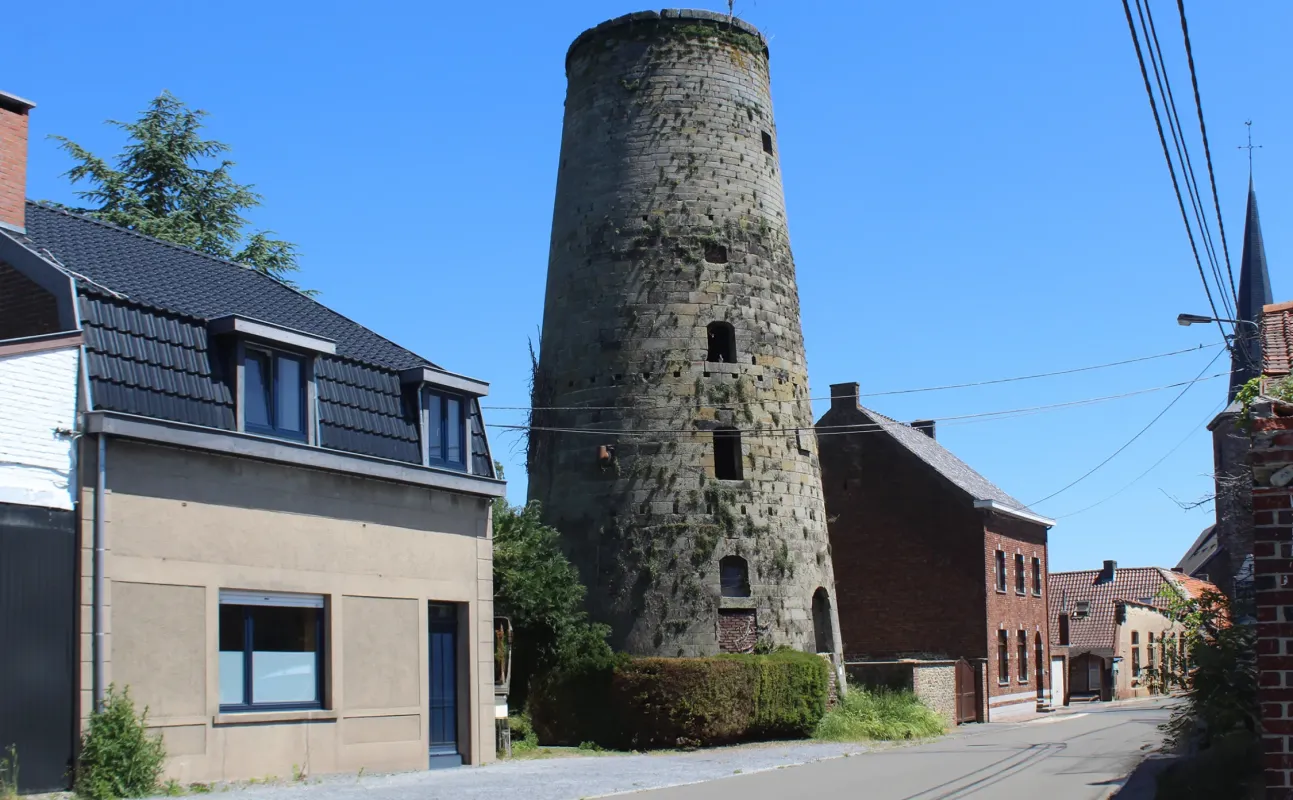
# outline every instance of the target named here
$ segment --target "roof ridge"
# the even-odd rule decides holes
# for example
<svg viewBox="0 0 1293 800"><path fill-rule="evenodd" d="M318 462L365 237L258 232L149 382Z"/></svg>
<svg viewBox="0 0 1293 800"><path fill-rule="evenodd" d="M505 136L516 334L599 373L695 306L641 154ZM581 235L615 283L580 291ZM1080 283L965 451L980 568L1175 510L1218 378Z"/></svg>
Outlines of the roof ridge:
<svg viewBox="0 0 1293 800"><path fill-rule="evenodd" d="M242 269L273 282L279 286L294 292L320 308L364 330L392 346L409 354L426 365L439 369L443 369L430 359L405 347L365 325L356 321L325 304L298 288L289 285L269 274L244 264L151 236L46 202L27 199L26 203L43 209L98 226L111 231L122 233L175 250L204 258L210 261ZM141 305L174 313L182 313L154 303L144 303L134 300ZM389 369L351 356L352 361L383 369ZM206 320L187 313L190 318ZM112 291L112 287L103 286Z"/></svg>

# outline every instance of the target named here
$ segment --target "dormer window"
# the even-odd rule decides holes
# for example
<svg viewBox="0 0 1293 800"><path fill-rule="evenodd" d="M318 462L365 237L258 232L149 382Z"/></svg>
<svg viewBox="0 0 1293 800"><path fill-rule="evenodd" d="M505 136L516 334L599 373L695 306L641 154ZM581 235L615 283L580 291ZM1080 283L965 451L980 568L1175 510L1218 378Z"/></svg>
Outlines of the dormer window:
<svg viewBox="0 0 1293 800"><path fill-rule="evenodd" d="M418 399L423 459L423 465L477 474L492 475L488 468L473 469L472 447L468 424L475 401L489 392L487 383L428 366L403 370L401 380L410 393L405 396Z"/></svg>
<svg viewBox="0 0 1293 800"><path fill-rule="evenodd" d="M428 465L461 470L466 470L466 431L464 410L466 403L466 398L427 388L424 392L424 401L427 449L426 460Z"/></svg>
<svg viewBox="0 0 1293 800"><path fill-rule="evenodd" d="M316 444L316 413L313 388L315 358L319 355L335 355L335 342L313 334L233 314L207 320L208 333L222 341L221 347L236 368L237 383L235 399L238 429L249 433Z"/></svg>
<svg viewBox="0 0 1293 800"><path fill-rule="evenodd" d="M247 345L244 349L243 372L244 427L247 432L306 441L308 414L306 403L306 364L302 357Z"/></svg>

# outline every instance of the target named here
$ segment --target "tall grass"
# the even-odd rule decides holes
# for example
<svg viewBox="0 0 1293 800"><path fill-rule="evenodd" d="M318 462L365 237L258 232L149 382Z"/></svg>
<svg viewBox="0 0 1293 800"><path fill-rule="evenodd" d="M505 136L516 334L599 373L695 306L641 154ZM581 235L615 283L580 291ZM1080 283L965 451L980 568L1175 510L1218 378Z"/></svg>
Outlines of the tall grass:
<svg viewBox="0 0 1293 800"><path fill-rule="evenodd" d="M887 740L903 740L938 736L945 732L945 724L942 718L926 706L911 691L874 690L853 686L820 721L813 738L829 741Z"/></svg>

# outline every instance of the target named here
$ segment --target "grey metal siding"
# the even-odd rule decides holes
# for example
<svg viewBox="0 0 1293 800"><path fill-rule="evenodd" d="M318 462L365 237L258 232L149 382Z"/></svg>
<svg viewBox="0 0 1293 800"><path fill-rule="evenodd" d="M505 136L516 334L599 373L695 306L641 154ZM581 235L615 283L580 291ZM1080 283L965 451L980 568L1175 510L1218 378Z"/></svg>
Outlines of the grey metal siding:
<svg viewBox="0 0 1293 800"><path fill-rule="evenodd" d="M0 751L15 747L20 763L19 787L24 793L67 789L74 744L76 684L76 555L75 512L0 503L0 735Z"/></svg>

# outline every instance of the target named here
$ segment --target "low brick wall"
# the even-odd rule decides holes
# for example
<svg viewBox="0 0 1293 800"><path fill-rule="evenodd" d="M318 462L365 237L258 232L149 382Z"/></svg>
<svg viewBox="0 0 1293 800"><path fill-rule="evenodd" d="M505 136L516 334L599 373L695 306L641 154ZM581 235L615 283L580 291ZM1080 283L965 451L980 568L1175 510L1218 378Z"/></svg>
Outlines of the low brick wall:
<svg viewBox="0 0 1293 800"><path fill-rule="evenodd" d="M871 689L910 690L931 709L942 716L950 727L956 724L956 700L955 661L902 659L897 661L846 662L845 669L849 682Z"/></svg>

